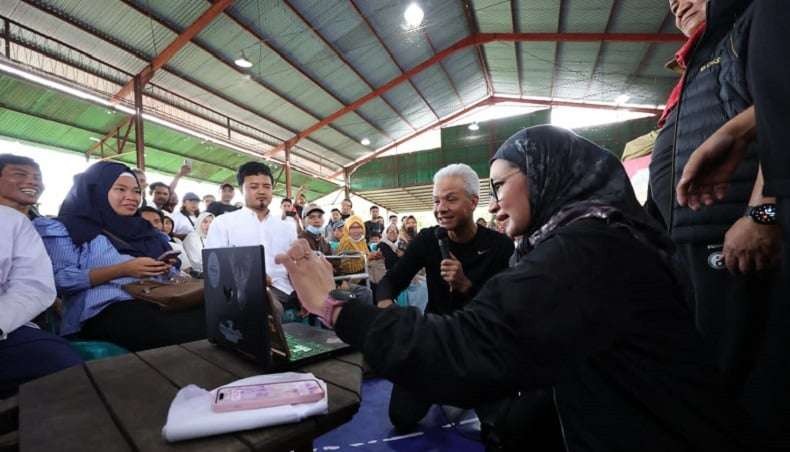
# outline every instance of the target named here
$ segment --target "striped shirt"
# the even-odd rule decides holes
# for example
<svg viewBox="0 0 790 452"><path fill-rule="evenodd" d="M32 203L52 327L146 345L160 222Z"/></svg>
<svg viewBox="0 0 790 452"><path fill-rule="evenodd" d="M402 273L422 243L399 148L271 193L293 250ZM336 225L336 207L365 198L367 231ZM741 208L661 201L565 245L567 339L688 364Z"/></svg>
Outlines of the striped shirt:
<svg viewBox="0 0 790 452"><path fill-rule="evenodd" d="M89 274L92 269L120 264L135 258L131 256L120 254L106 236L100 234L90 241L77 247L71 239L65 226L57 220L46 218L37 218L33 223L42 238L53 265L55 284L59 295L63 301L64 311L58 333L63 336L77 333L81 328L82 323L96 315L112 303L133 299L121 286L137 281L133 277L121 277L96 286L91 286Z"/></svg>

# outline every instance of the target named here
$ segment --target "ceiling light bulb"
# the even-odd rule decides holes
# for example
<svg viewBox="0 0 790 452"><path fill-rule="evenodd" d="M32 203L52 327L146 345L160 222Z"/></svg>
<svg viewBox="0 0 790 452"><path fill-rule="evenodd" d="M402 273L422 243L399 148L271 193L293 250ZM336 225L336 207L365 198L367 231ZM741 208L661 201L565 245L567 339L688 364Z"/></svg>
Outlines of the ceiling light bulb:
<svg viewBox="0 0 790 452"><path fill-rule="evenodd" d="M366 146L370 145L371 142L370 141L368 138L363 138L360 142L363 146Z"/></svg>
<svg viewBox="0 0 790 452"><path fill-rule="evenodd" d="M244 68L249 68L253 66L252 62L246 59L244 55L242 55L242 56L235 60L233 63L239 67Z"/></svg>
<svg viewBox="0 0 790 452"><path fill-rule="evenodd" d="M477 122L472 122L474 123L469 124L468 129L471 131L477 131L479 130L479 126Z"/></svg>
<svg viewBox="0 0 790 452"><path fill-rule="evenodd" d="M406 24L409 28L415 28L419 26L422 22L424 17L424 13L421 7L415 3L411 3L404 12L404 17Z"/></svg>
<svg viewBox="0 0 790 452"><path fill-rule="evenodd" d="M626 94L623 94L616 97L615 102L617 104L625 104L630 98L630 96Z"/></svg>

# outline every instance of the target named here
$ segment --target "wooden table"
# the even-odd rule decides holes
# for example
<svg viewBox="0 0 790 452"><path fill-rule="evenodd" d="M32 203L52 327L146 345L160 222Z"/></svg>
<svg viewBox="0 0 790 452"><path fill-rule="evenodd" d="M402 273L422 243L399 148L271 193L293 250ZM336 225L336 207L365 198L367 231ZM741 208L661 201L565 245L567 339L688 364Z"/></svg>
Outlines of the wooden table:
<svg viewBox="0 0 790 452"><path fill-rule="evenodd" d="M313 439L349 421L359 408L362 373L362 359L360 353L351 353L302 367L295 371L311 372L328 384L329 414L309 418L297 424L290 424L168 444L162 437L161 432L171 402L180 388L192 383L209 390L238 379L263 373L253 364L204 340L89 362L31 382L21 386L19 396L19 443L21 451L147 451L170 450L231 451L264 450L268 451L311 450Z"/></svg>

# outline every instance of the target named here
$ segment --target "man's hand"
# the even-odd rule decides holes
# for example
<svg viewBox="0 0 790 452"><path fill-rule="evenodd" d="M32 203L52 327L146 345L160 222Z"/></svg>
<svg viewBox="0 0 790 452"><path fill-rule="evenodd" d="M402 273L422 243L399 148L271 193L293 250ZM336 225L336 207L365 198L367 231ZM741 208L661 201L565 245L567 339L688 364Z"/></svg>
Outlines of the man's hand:
<svg viewBox="0 0 790 452"><path fill-rule="evenodd" d="M295 241L286 253L276 255L275 262L285 266L291 282L297 293L299 299L304 309L313 314L322 315L324 302L328 295L335 287L332 268L331 264L322 256L318 256L309 246L308 242L302 238Z"/></svg>
<svg viewBox="0 0 790 452"><path fill-rule="evenodd" d="M440 266L440 273L443 279L450 285L451 291L458 291L464 293L468 291L472 287L472 283L464 274L461 262L451 253L449 259L442 260Z"/></svg>
<svg viewBox="0 0 790 452"><path fill-rule="evenodd" d="M382 308L386 308L392 305L393 305L393 300L389 299L384 299L377 302L377 307Z"/></svg>
<svg viewBox="0 0 790 452"><path fill-rule="evenodd" d="M182 177L187 175L191 173L192 169L191 165L183 164L182 165L177 174Z"/></svg>
<svg viewBox="0 0 790 452"><path fill-rule="evenodd" d="M694 151L686 165L676 188L676 195L678 203L683 206L687 205L694 210L699 209L703 204L708 206L724 198L731 176L745 156L749 143L754 139L756 126L754 107L750 107L739 114L726 123L714 133Z"/></svg>
<svg viewBox="0 0 790 452"><path fill-rule="evenodd" d="M779 257L780 233L778 226L772 225L761 225L756 223L748 217L743 217L734 223L725 235L723 254L726 266L731 273L739 272L745 274L766 269L776 264Z"/></svg>
<svg viewBox="0 0 790 452"><path fill-rule="evenodd" d="M273 282L272 278L268 275L267 274L265 278L266 282L266 286L268 287L272 287L273 286Z"/></svg>

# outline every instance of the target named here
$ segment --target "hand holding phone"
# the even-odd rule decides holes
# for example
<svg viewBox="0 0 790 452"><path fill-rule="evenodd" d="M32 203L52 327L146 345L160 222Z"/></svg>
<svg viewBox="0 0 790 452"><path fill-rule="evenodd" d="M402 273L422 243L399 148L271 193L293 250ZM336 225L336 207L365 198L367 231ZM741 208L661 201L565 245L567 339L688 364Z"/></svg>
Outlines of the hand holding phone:
<svg viewBox="0 0 790 452"><path fill-rule="evenodd" d="M254 385L234 386L228 386L219 388L216 393L215 399L212 405L212 410L216 412L223 412L245 410L297 404L316 402L324 398L324 391L318 380L298 380L300 381L280 382Z"/></svg>
<svg viewBox="0 0 790 452"><path fill-rule="evenodd" d="M157 259L158 261L167 262L172 260L173 262L181 253L181 251L173 250L168 250L170 251L166 251L160 255Z"/></svg>

